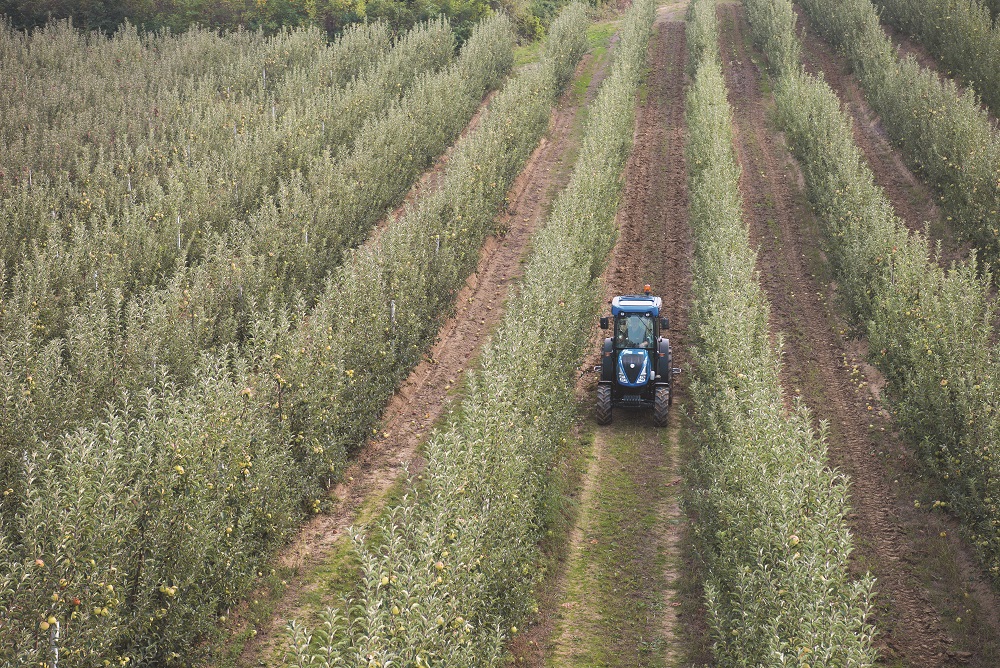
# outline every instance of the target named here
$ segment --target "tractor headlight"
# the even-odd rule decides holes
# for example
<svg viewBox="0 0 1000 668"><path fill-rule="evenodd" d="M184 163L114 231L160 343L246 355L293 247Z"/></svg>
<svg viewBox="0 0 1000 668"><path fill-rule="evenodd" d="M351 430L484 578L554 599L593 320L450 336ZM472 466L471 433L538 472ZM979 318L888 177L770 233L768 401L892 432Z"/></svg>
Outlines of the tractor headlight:
<svg viewBox="0 0 1000 668"><path fill-rule="evenodd" d="M621 365L619 365L617 372L618 378L618 382L621 384L627 385L628 381L627 377Z"/></svg>
<svg viewBox="0 0 1000 668"><path fill-rule="evenodd" d="M648 360L643 365L642 369L637 379L636 384L643 384L646 382L648 374Z"/></svg>

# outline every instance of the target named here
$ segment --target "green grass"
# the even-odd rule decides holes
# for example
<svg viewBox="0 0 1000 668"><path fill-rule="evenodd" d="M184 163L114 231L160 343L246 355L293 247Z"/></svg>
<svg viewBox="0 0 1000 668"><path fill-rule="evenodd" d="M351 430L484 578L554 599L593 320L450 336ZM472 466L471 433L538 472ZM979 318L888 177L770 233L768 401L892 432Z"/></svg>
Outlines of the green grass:
<svg viewBox="0 0 1000 668"><path fill-rule="evenodd" d="M671 430L656 430L649 424L647 415L620 412L613 427L596 433L595 444L584 449L581 466L599 456L591 499L578 510L583 533L579 554L567 572L566 600L590 610L590 614L570 624L568 635L572 665L581 668L604 666L666 666L667 642L660 629L666 598L668 556L659 543L662 532L675 530L674 523L662 521L660 513L666 501L679 491L669 485L673 453L668 443Z"/></svg>
<svg viewBox="0 0 1000 668"><path fill-rule="evenodd" d="M599 484L596 545L589 542L584 546L585 554L597 564L600 577L598 581L599 609L604 638L609 641L606 649L630 665L663 666L664 639L656 633L650 633L665 604L662 575L666 566L666 554L648 543L654 540L659 519L658 511L666 491L662 483L667 475L664 460L657 471L651 472L643 443L655 437L648 434L650 427L633 427L617 428L608 442L610 456ZM619 650L636 649L638 654L627 659ZM643 484L649 476L654 485Z"/></svg>
<svg viewBox="0 0 1000 668"><path fill-rule="evenodd" d="M587 31L587 36L588 42L592 51L596 57L605 53L610 43L611 38L618 29L618 21L609 19L591 24Z"/></svg>
<svg viewBox="0 0 1000 668"><path fill-rule="evenodd" d="M267 625L272 617L279 602L287 587L287 581L296 574L292 568L276 568L265 578L262 585L246 603L245 609L239 611L239 625L229 628L222 627L215 637L209 641L212 648L205 665L213 665L219 668L234 668L241 665L239 659L246 645L256 634L256 629Z"/></svg>
<svg viewBox="0 0 1000 668"><path fill-rule="evenodd" d="M607 19L591 24L587 31L587 39L594 57L603 56L607 49L611 38L617 29L618 23L616 19ZM537 61L541 56L544 39L540 39L516 46L514 50L515 68Z"/></svg>
<svg viewBox="0 0 1000 668"><path fill-rule="evenodd" d="M514 67L517 68L530 63L536 62L541 56L543 40L535 40L524 44L516 46L514 50Z"/></svg>
<svg viewBox="0 0 1000 668"><path fill-rule="evenodd" d="M617 29L618 25L616 21L607 20L591 24L587 31L587 38L590 49L591 59L585 63L580 75L576 77L572 85L574 100L578 103L583 102L595 72L600 67L607 56L611 40Z"/></svg>

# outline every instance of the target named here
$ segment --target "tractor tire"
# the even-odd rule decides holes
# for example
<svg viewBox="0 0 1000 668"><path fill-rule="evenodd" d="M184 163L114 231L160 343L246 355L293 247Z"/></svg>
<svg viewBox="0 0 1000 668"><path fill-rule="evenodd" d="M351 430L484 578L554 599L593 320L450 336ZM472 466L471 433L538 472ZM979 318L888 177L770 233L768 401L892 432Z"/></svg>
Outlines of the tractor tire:
<svg viewBox="0 0 1000 668"><path fill-rule="evenodd" d="M671 394L669 386L659 386L655 388L653 415L653 422L655 427L663 427L667 426L669 414L670 396Z"/></svg>
<svg viewBox="0 0 1000 668"><path fill-rule="evenodd" d="M600 384L597 389L597 398L595 414L596 422L601 425L606 425L612 423L612 408L611 389L610 385Z"/></svg>

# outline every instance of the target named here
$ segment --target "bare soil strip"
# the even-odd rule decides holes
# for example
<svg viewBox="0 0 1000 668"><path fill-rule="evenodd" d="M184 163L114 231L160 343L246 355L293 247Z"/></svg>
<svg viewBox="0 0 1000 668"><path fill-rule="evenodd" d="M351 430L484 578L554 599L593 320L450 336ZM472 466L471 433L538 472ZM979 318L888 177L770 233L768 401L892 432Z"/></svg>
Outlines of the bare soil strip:
<svg viewBox="0 0 1000 668"><path fill-rule="evenodd" d="M592 450L580 484L579 511L569 537L568 556L538 625L518 643L518 665L591 666L673 665L679 660L678 635L680 547L687 524L680 509L679 437L683 415L683 390L679 382L669 428L655 430L647 413L616 410L614 425L595 430ZM604 277L605 297L641 291L645 282L662 298L672 323L671 335L676 364L685 364L684 338L689 304L692 245L687 219L686 173L684 161L684 69L686 57L682 2L660 7L649 52L651 71L645 100L638 106L633 151L625 170L626 186L619 218L619 239ZM577 389L586 412L585 430L592 429L590 410L597 380L591 370L598 361L603 332L596 329Z"/></svg>
<svg viewBox="0 0 1000 668"><path fill-rule="evenodd" d="M387 406L379 433L363 447L332 492L336 505L334 511L312 519L277 560L281 567L292 569L295 575L287 585L268 626L264 628L244 647L237 665L250 666L271 657L284 640L284 628L288 620L311 612L304 602L318 585L309 576L329 560L361 512L370 518L381 510L390 491L402 478L405 469L417 470L421 465L418 447L451 404L451 391L479 353L489 331L499 321L510 285L521 275L521 262L529 249L531 237L547 213L551 198L569 177L562 165L575 143L572 131L581 103L569 91L552 114L548 136L543 138L509 192L507 210L498 222L505 234L488 239L480 254L479 265L457 297L456 314L444 324L430 353L413 371ZM423 189L434 176L425 176L414 188ZM577 71L584 69L590 59L587 55ZM595 86L600 79L596 75L590 86ZM342 601L330 601L328 605L339 605ZM441 168L445 157L434 170Z"/></svg>
<svg viewBox="0 0 1000 668"><path fill-rule="evenodd" d="M893 432L889 414L879 408L879 375L865 363L864 342L844 340L846 328L827 304L836 298L820 248L822 238L798 184L798 177L780 136L766 123L771 103L761 93L761 75L753 60L743 9L735 5L719 6L724 67L735 118L738 153L743 169L740 185L752 241L758 248L758 270L771 303L771 330L782 335L786 349L783 383L788 391L803 395L817 419L830 423L829 451L831 464L850 474L853 514L849 517L856 542L853 566L859 574L870 570L876 578L877 603L874 621L880 632L877 642L884 664L913 666L998 665L988 637L998 636L994 621L997 602L950 517L914 508L915 495L933 494L933 487L922 481L912 453ZM862 127L862 137L872 136Z"/></svg>

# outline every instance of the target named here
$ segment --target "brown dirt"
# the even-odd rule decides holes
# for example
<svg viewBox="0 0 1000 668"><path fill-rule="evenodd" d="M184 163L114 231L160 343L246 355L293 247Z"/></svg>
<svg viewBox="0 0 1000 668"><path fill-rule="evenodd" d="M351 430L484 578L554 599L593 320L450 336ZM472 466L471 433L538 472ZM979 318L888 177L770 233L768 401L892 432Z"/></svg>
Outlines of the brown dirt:
<svg viewBox="0 0 1000 668"><path fill-rule="evenodd" d="M575 665L594 659L601 665L658 665L675 662L685 649L679 649L678 615L687 613L678 600L678 571L682 569L680 547L687 524L678 505L679 434L683 413L683 382L677 381L675 406L664 444L646 412L615 411L615 425L595 430L593 450L578 488L577 504L580 509L570 533L567 557L549 592L543 598L539 620L514 646L518 666ZM625 193L618 217L619 239L603 277L605 298L640 291L645 283L663 298L665 312L670 315L675 364L683 366L686 355L684 343L690 295L692 244L687 218L686 172L684 161L684 69L686 58L683 14L685 3L673 3L659 9L649 53L651 71L646 98L637 108L633 150L625 170ZM655 507L656 521L631 556L621 561L620 587L615 590L624 607L613 621L600 613L608 603L597 594L604 584L590 580L601 575L598 542L608 534L599 524L603 513L600 485L617 474L628 476L640 499L633 528L624 528L618 540L634 539L643 507ZM577 391L581 404L590 408L596 387L594 368L605 333L595 327ZM620 442L624 433L634 438L636 461L621 461ZM654 638L657 648L651 654L641 644ZM642 609L642 619L628 619ZM630 588L641 581L641 591Z"/></svg>
<svg viewBox="0 0 1000 668"><path fill-rule="evenodd" d="M990 619L996 617L997 602L954 526L945 515L914 509L914 494L929 493L925 484L919 482L913 454L892 431L891 421L877 400L878 374L864 363L864 343L842 339L843 324L828 306L835 298L830 282L816 277L829 271L819 249L820 232L808 208L781 136L766 124L772 103L761 95L760 75L748 46L747 27L741 6L725 5L719 8L726 79L735 116L738 153L743 169L740 185L752 241L758 248L758 270L771 303L771 330L782 335L785 346L785 366L782 377L785 388L803 396L817 419L829 422L829 461L850 476L852 512L849 518L856 545L851 567L858 575L870 571L876 578L876 608L873 621L879 631L877 643L884 664L917 666L996 665L974 657L969 637L955 639L954 608L963 609L962 596L967 593L981 612L976 622L997 632ZM903 179L893 166L897 158L883 161L881 178ZM861 144L876 144L871 124L859 123ZM825 71L845 91L851 82L830 71ZM808 54L819 54L817 45L809 45ZM894 198L907 199L898 187Z"/></svg>
<svg viewBox="0 0 1000 668"><path fill-rule="evenodd" d="M520 275L532 235L549 209L551 196L568 178L560 164L574 143L571 133L579 108L568 91L553 112L547 137L543 138L509 192L507 211L498 222L506 234L488 239L481 252L478 267L456 298L456 314L442 326L437 341L425 359L416 367L387 406L378 437L367 442L331 493L337 504L333 512L316 517L302 528L298 535L276 560L279 564L296 570L276 607L270 624L245 645L237 665L251 666L272 655L285 639L284 630L287 620L298 617L303 611L302 602L310 592L310 573L324 564L363 508L369 514L377 513L390 489L402 478L405 467L414 470L420 468L419 445L450 405L449 392L477 356L490 330L503 315L503 303L511 285ZM436 178L427 174L414 188L420 190ZM434 170L441 170L448 157L440 159ZM588 55L579 67L586 67Z"/></svg>

